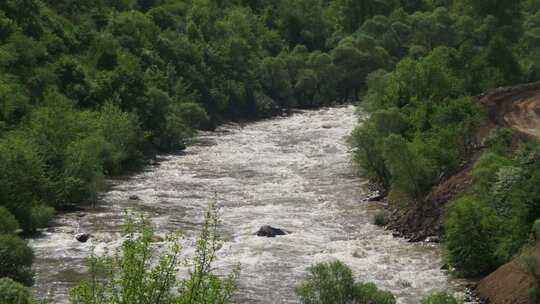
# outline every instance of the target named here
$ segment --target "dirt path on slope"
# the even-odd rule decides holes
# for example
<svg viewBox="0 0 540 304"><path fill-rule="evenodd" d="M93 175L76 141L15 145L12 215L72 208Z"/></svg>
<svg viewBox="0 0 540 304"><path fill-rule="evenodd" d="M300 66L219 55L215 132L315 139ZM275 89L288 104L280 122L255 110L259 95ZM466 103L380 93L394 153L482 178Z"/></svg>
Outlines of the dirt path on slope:
<svg viewBox="0 0 540 304"><path fill-rule="evenodd" d="M511 128L517 131L525 138L540 138L540 82L539 82L510 87L499 88L486 93L480 97L480 102L487 107L491 122L497 125Z"/></svg>
<svg viewBox="0 0 540 304"><path fill-rule="evenodd" d="M540 139L540 92L537 92L537 94L531 97L520 100L513 104L512 111L504 115L504 119L507 124L512 128L521 132L532 136Z"/></svg>

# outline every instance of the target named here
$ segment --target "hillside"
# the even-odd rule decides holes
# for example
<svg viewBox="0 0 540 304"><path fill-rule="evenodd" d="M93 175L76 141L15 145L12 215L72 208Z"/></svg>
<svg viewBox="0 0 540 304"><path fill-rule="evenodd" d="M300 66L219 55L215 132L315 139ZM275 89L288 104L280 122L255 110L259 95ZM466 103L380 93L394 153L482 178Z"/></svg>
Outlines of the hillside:
<svg viewBox="0 0 540 304"><path fill-rule="evenodd" d="M440 236L444 233L443 222L444 213L447 203L463 194L472 183L471 171L475 163L486 149L482 143L491 130L498 128L510 128L515 131L513 139L513 145L540 138L540 82L494 89L476 97L477 102L481 105L488 114L489 120L487 124L478 130L475 136L476 149L472 152L462 169L435 186L428 195L419 202L408 205L396 211L395 220L388 228L395 230L413 241L421 241L430 236Z"/></svg>

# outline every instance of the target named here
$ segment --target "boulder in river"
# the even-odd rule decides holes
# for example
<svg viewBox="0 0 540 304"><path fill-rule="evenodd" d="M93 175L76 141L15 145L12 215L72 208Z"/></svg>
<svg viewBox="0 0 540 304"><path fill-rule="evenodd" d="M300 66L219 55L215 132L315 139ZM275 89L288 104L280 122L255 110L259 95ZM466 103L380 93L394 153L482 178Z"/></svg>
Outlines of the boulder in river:
<svg viewBox="0 0 540 304"><path fill-rule="evenodd" d="M135 200L133 201L137 200L140 200L140 197L136 195L132 195L128 198L131 200Z"/></svg>
<svg viewBox="0 0 540 304"><path fill-rule="evenodd" d="M256 235L262 237L276 237L276 236L289 234L290 233L282 229L272 227L268 225L264 225L266 226L262 226L257 232Z"/></svg>
<svg viewBox="0 0 540 304"><path fill-rule="evenodd" d="M76 240L83 243L87 242L90 237L90 234L86 233L80 233L75 236L75 238Z"/></svg>

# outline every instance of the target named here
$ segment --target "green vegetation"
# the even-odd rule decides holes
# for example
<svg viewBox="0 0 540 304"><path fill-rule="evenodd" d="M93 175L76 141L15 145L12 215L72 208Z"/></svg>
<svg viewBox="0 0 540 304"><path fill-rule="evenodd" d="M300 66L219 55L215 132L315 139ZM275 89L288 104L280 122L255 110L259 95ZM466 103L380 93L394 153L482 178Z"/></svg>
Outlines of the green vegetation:
<svg viewBox="0 0 540 304"><path fill-rule="evenodd" d="M418 1L423 4L408 11L405 6L386 15L368 17L356 32L356 36L371 36L376 46L384 49L390 60L384 70L372 71L366 79L367 90L359 103L370 116L353 131L352 139L356 148L355 157L371 178L390 190L389 200L406 207L408 202L421 202L434 186L460 170L476 149L484 143L489 150L476 162L472 173L474 181L467 193L450 204L445 221L448 262L462 275L474 277L484 275L513 258L527 244L534 221L540 217L538 191L533 185L538 184L538 143L531 143L515 151L512 131L505 129L495 130L480 144L475 132L486 122L486 115L472 97L492 88L540 79L538 69L538 38L540 2L534 0L510 1L457 0L453 1ZM391 43L397 37L397 43Z"/></svg>
<svg viewBox="0 0 540 304"><path fill-rule="evenodd" d="M30 293L27 288L19 283L8 278L0 278L0 303L7 304L33 304L38 302L34 301Z"/></svg>
<svg viewBox="0 0 540 304"><path fill-rule="evenodd" d="M456 298L449 294L445 292L441 292L430 296L422 300L421 304L458 304L462 303L462 302L456 299Z"/></svg>
<svg viewBox="0 0 540 304"><path fill-rule="evenodd" d="M239 272L239 268L226 278L222 279L212 273L212 265L216 257L216 252L220 245L217 233L218 222L216 204L212 204L207 213L197 245L189 277L181 281L177 280L178 269L183 263L179 255L181 250L178 234L168 235L165 239L167 246L159 251L153 244L154 232L145 219L141 216L136 219L129 217L125 229L125 239L121 247L111 257L107 256L101 257L91 256L89 260L90 278L71 291L71 304L117 304L140 303L173 304L192 304L196 303L219 304L226 304L231 302L231 297L236 288L236 280Z"/></svg>
<svg viewBox="0 0 540 304"><path fill-rule="evenodd" d="M529 235L533 235L532 242L536 242L535 237L538 228L535 222L540 216L540 195L537 186L540 181L540 143L533 142L523 146L515 152L498 154L499 145L492 146L492 150L484 154L476 163L472 172L474 180L470 190L463 197L452 203L448 211L446 225L448 256L449 262L463 274L469 276L477 276L485 274L519 254L522 248L530 242Z"/></svg>
<svg viewBox="0 0 540 304"><path fill-rule="evenodd" d="M307 269L308 273L307 277L301 285L297 287L297 293L302 303L307 304L342 304L349 303L392 304L397 303L394 297L390 292L379 290L374 284L368 283L355 283L353 278L351 269L339 261L322 263L312 266Z"/></svg>
<svg viewBox="0 0 540 304"><path fill-rule="evenodd" d="M47 226L57 208L95 202L105 177L138 168L145 158L157 152L172 152L183 149L198 128L211 129L223 121L255 119L289 112L293 107L309 108L360 99L370 118L354 130L355 158L363 165L369 176L390 190L391 197L404 202L421 200L434 185L459 170L477 145L475 131L485 123L485 114L471 97L490 88L540 79L540 1L434 0L280 0L276 1L216 0L5 0L0 2L0 234L0 248L17 248L13 253L0 250L1 261L10 261L0 274L30 285L31 250L14 233L19 229L28 234ZM538 146L534 144L512 153L507 130L502 130L489 138L490 152L479 160L474 171L475 182L470 192L452 204L446 220L449 260L463 275L482 275L515 255L526 242L533 223L539 216L537 184L540 178L536 158ZM204 275L195 285L205 282L208 291L221 290L217 281ZM111 295L117 292L101 286L103 294ZM350 289L369 294L370 287ZM147 249L135 246L128 253Z"/></svg>
<svg viewBox="0 0 540 304"><path fill-rule="evenodd" d="M32 264L34 256L32 250L25 241L14 235L0 235L0 277L5 277L13 279L26 285L31 285L33 282L33 274L30 268Z"/></svg>

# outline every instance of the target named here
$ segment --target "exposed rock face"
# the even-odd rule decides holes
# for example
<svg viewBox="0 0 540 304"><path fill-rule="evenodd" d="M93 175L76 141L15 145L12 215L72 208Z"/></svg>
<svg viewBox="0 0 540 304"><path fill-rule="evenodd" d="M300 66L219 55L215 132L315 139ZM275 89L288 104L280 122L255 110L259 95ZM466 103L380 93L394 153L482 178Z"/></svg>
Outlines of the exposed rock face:
<svg viewBox="0 0 540 304"><path fill-rule="evenodd" d="M81 234L77 234L75 237L76 240L83 243L87 242L90 237L90 234L84 233L79 233Z"/></svg>
<svg viewBox="0 0 540 304"><path fill-rule="evenodd" d="M267 225L264 226L263 226L257 231L256 235L262 237L275 237L280 235L284 235L288 234L288 232L284 230L277 228L272 227Z"/></svg>

